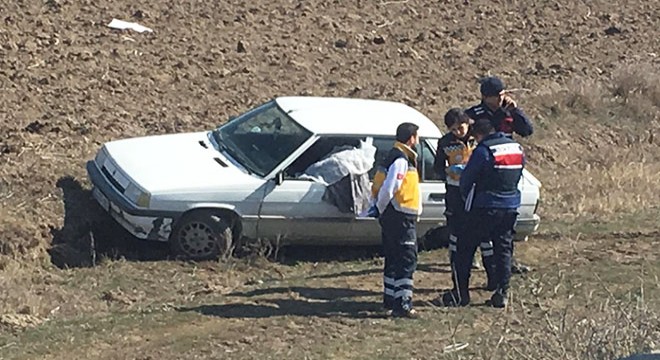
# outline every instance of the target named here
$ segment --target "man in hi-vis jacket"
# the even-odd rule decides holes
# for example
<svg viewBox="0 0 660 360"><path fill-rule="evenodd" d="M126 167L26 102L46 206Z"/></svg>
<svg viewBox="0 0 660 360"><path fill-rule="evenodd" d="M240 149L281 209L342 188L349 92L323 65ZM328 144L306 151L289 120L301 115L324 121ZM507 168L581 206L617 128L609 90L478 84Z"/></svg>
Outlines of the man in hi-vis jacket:
<svg viewBox="0 0 660 360"><path fill-rule="evenodd" d="M382 241L385 260L384 269L384 307L392 312L392 316L399 317L416 318L417 314L413 307L412 299L413 293L413 277L417 264L417 244L416 221L422 210L419 183L419 176L417 172L417 153L413 150L419 141L417 132L418 126L411 123L402 123L397 128L395 144L379 167L373 181L372 194L374 204L370 210L370 215L378 218L382 231Z"/></svg>

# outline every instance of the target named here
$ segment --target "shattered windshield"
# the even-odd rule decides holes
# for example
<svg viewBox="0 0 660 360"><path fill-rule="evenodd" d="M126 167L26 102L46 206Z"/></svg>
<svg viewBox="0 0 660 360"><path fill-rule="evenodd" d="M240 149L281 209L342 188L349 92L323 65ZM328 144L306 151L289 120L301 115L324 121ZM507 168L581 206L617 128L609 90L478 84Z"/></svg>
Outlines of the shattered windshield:
<svg viewBox="0 0 660 360"><path fill-rule="evenodd" d="M308 139L312 136L312 133L297 123L279 108L275 102L271 101L240 116L215 130L213 134L220 146L252 173L262 177L268 174L287 158Z"/></svg>

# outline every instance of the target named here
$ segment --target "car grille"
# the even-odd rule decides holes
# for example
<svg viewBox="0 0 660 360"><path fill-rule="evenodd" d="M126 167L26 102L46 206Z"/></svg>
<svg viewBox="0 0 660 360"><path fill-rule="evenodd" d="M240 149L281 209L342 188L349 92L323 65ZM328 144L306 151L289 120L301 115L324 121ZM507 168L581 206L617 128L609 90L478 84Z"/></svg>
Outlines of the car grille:
<svg viewBox="0 0 660 360"><path fill-rule="evenodd" d="M126 190L124 186L123 186L115 179L114 175L110 173L110 172L106 167L104 163L101 167L101 171L112 185L118 190L122 193Z"/></svg>

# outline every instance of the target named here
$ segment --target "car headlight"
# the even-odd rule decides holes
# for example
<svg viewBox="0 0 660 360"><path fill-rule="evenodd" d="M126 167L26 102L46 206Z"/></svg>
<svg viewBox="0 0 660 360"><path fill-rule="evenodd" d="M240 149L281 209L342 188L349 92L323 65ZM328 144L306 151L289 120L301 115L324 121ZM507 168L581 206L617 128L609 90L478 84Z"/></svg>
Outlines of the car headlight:
<svg viewBox="0 0 660 360"><path fill-rule="evenodd" d="M149 207L150 201L150 193L139 188L131 182L127 187L124 193L127 198L139 206L145 208Z"/></svg>
<svg viewBox="0 0 660 360"><path fill-rule="evenodd" d="M95 157L95 163L99 166L97 167L102 167L104 164L108 156L107 150L106 150L105 146L98 151Z"/></svg>

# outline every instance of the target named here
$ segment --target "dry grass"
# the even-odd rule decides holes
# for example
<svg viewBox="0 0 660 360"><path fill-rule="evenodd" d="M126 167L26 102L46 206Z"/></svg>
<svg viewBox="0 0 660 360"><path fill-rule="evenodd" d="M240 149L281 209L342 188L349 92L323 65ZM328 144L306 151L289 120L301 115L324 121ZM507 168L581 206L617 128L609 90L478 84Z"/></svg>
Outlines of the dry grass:
<svg viewBox="0 0 660 360"><path fill-rule="evenodd" d="M641 146L636 149L627 149L615 154L609 154L613 158L601 165L588 162L575 164L571 171L564 171L550 181L545 181L546 187L544 201L544 207L549 218L575 217L590 218L607 218L617 214L630 213L645 209L649 209L660 204L660 192L657 187L660 182L660 163L641 160L639 151L654 150L651 146ZM578 175L581 181L575 180Z"/></svg>
<svg viewBox="0 0 660 360"><path fill-rule="evenodd" d="M608 80L575 79L570 81L565 88L539 98L529 100L533 103L541 104L538 109L541 126L533 138L525 141L531 157L530 166L544 184L542 214L548 221L586 219L606 221L621 214L643 212L660 204L660 155L656 133L660 125L660 72L650 64L624 65Z"/></svg>
<svg viewBox="0 0 660 360"><path fill-rule="evenodd" d="M638 352L656 349L660 346L660 282L659 254L654 245L656 239L651 237L621 240L576 237L554 242L530 242L520 249L519 258L537 266L537 270L527 276L514 278L510 307L505 312L478 306L488 293L474 291L474 307L450 309L431 306L428 302L449 285L450 279L437 262L446 256L444 250L422 253L420 263L426 265L416 275L418 306L425 318L414 321L395 321L379 318L375 312L380 299L380 265L370 261L352 261L341 263L301 263L295 266L277 265L206 264L203 268L190 265L176 267L155 280L151 269L156 264L109 262L97 268L58 273L60 285L67 289L73 307L63 304L54 315L32 314L44 322L40 326L13 333L0 334L0 355L9 359L48 358L156 358L163 359L196 358L257 359L270 358L419 359L612 359ZM451 343L470 343L467 348L454 352L442 352ZM398 334L396 343L392 342L392 334ZM80 288L76 297L74 287Z"/></svg>
<svg viewBox="0 0 660 360"><path fill-rule="evenodd" d="M638 257L648 245L637 241L631 246L611 242L586 245L577 236L574 240L566 239L572 249L566 256L566 263L559 262L554 271L548 268L542 273L525 282L517 291L514 306L509 309L512 317L491 331L501 333L501 337L490 337L486 348L497 349L496 354L481 352L482 358L533 359L590 359L595 360L616 359L633 354L658 350L660 342L660 306L656 300L660 290L660 269L657 264L658 254L655 250L642 256L643 260ZM634 257L624 253L631 248L639 250ZM527 324L524 330L516 329L517 321ZM615 250L614 256L602 254ZM624 258L634 258L633 262L625 261ZM612 247L603 251L602 245Z"/></svg>
<svg viewBox="0 0 660 360"><path fill-rule="evenodd" d="M660 120L660 71L658 71L658 64L639 64L633 66L631 65L622 67L613 74L612 84L610 87L611 94L617 99L628 114L628 118L633 121L638 122L645 126L651 121L656 121Z"/></svg>

